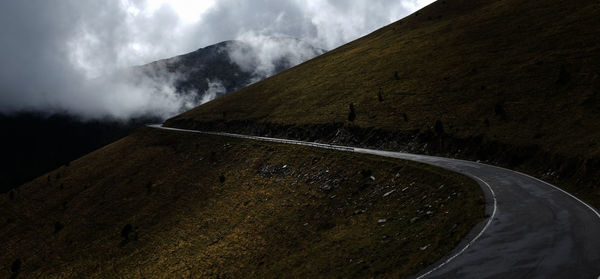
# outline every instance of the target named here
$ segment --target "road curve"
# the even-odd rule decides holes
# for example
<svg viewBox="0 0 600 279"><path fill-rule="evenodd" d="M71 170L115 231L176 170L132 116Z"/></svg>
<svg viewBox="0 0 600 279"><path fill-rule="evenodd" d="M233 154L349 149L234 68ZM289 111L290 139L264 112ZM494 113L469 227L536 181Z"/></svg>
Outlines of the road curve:
<svg viewBox="0 0 600 279"><path fill-rule="evenodd" d="M414 278L581 278L600 279L600 215L597 210L559 188L533 177L514 171L494 166L463 160L403 153L273 138L214 132L205 132L165 127L159 124L148 127L167 130L207 134L281 143L303 145L396 158L420 162L448 169L468 176L476 180L485 192L487 205L486 210L489 218L475 228L469 235L452 253L418 274Z"/></svg>

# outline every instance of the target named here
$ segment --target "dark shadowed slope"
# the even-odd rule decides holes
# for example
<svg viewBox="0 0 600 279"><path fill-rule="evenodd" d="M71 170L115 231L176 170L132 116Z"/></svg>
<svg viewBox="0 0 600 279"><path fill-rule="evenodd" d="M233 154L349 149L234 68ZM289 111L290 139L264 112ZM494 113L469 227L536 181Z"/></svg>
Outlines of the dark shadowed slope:
<svg viewBox="0 0 600 279"><path fill-rule="evenodd" d="M302 139L323 139L331 141L439 154L494 161L503 165L524 170L558 183L596 205L600 205L600 46L600 3L596 1L528 1L522 0L482 1L441 0L406 18L289 70L183 114L166 122L168 126L210 130L221 130L274 135Z"/></svg>
<svg viewBox="0 0 600 279"><path fill-rule="evenodd" d="M395 278L406 277L416 273L452 250L474 225L484 219L484 198L476 183L464 176L435 167L389 158L238 139L159 130L146 128L17 188L10 194L0 194L0 278L7 278L16 273L22 278L74 277L95 278L129 277L134 278L230 278L337 277L370 278L375 276ZM16 272L11 272L11 264L20 263Z"/></svg>
<svg viewBox="0 0 600 279"><path fill-rule="evenodd" d="M0 152L2 156L0 163L0 193L6 192L47 172L64 165L68 165L73 160L114 141L126 136L136 129L151 121L156 121L160 118L152 117L135 118L123 121L111 119L90 120L84 121L68 114L59 114L47 115L43 113L26 112L7 115L0 114L0 128L2 132L0 139Z"/></svg>
<svg viewBox="0 0 600 279"><path fill-rule="evenodd" d="M466 175L476 180L487 194L487 211L489 218L484 226L474 229L473 237L468 238L444 259L421 272L417 278L581 278L595 278L600 275L600 238L600 214L593 208L567 193L549 184L529 176L510 170L473 162L445 158L402 153L289 140L222 133L208 133L215 135L298 145L317 146L321 148L376 155L425 163L444 168ZM170 130L174 132L203 133L199 131L184 130L154 126L156 128Z"/></svg>

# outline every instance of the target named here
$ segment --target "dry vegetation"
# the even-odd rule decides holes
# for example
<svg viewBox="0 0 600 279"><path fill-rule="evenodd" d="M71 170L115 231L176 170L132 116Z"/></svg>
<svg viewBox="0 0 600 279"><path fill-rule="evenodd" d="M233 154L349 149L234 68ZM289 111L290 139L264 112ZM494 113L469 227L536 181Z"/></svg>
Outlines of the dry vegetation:
<svg viewBox="0 0 600 279"><path fill-rule="evenodd" d="M93 277L118 278L228 277L232 278L256 277L404 277L414 273L448 253L483 216L484 199L478 186L468 178L437 168L403 161L349 153L228 138L157 130L145 128L126 138L92 153L16 189L13 193L0 196L0 240L0 278L18 273L21 278Z"/></svg>
<svg viewBox="0 0 600 279"><path fill-rule="evenodd" d="M239 131L240 127L269 125L267 132L278 125L288 130L277 135L299 134L294 128L332 125L355 132L360 142L369 137L372 130L391 135L405 134L411 136L428 133L439 122L447 148L433 151L438 154L455 153L458 157L491 160L498 159L500 164L524 170L560 184L598 206L600 202L600 62L600 2L588 0L562 1L487 0L479 1L457 0L439 0L415 14L287 71L187 112L167 122L171 126ZM320 135L326 138L340 132L330 128L331 135ZM350 103L354 108L354 117L350 117ZM459 154L465 150L473 150L472 154ZM393 137L383 137L381 144ZM432 146L428 136L424 143Z"/></svg>

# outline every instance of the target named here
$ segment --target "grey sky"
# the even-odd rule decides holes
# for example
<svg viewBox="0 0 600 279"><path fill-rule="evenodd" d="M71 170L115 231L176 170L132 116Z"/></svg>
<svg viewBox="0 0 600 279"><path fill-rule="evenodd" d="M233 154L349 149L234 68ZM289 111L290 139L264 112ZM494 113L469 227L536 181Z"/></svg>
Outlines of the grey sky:
<svg viewBox="0 0 600 279"><path fill-rule="evenodd" d="M163 86L164 92L148 93L144 86L108 82L104 79L95 79L115 72L119 69L181 54L225 40L238 39L253 42L258 48L266 44L273 49L273 44L264 43L271 36L288 36L295 37L320 48L331 49L357 38L399 19L432 1L429 0L372 1L362 0L315 0L311 1L291 0L220 0L216 1L154 0L59 0L55 1L33 0L9 0L0 2L0 113L24 109L36 109L48 111L67 111L92 117L108 115L122 118L151 111L163 115L173 114L182 101L176 98L168 84Z"/></svg>

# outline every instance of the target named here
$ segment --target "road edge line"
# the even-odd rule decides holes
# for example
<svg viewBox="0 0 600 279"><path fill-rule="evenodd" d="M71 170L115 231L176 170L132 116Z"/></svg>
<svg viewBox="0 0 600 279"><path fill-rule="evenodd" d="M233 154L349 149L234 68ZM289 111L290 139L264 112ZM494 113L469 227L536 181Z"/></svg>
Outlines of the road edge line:
<svg viewBox="0 0 600 279"><path fill-rule="evenodd" d="M446 259L444 262L415 278L416 279L422 279L446 265L466 251L469 247L477 241L490 226L496 214L497 210L497 201L495 193L492 188L487 182L480 178L474 175L467 175L467 176L475 179L481 182L488 187L493 199L493 208L492 215L488 219L487 223L480 232L463 247L460 251Z"/></svg>

